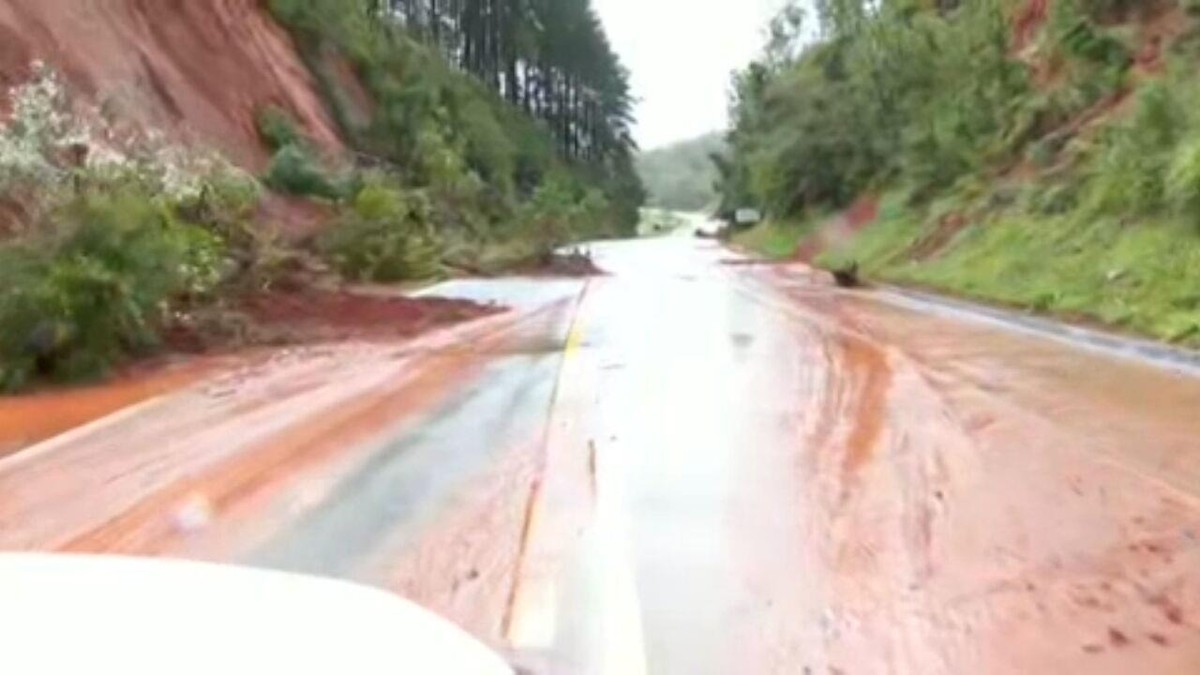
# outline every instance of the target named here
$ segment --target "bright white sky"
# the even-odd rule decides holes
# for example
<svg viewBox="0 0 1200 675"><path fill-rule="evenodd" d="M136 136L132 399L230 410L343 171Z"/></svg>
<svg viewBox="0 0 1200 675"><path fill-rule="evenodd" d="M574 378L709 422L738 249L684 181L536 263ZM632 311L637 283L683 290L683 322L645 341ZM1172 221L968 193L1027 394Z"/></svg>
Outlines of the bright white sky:
<svg viewBox="0 0 1200 675"><path fill-rule="evenodd" d="M781 0L594 0L594 4L622 61L631 71L634 91L640 102L637 112L636 138L643 149L650 149L727 127L727 93L731 72L744 66L759 53L765 40L764 31Z"/></svg>

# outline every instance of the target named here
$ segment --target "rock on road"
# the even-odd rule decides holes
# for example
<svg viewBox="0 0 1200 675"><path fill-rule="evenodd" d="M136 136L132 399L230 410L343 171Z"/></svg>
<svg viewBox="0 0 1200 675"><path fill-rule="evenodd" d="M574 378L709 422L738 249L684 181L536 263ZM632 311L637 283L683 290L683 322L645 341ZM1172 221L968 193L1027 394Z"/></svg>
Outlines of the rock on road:
<svg viewBox="0 0 1200 675"><path fill-rule="evenodd" d="M669 237L594 245L597 263L610 274L589 280L456 281L429 292L504 303L513 311L402 344L341 344L292 351L250 362L0 460L0 548L164 555L244 563L352 579L393 589L441 613L541 673L794 673L1192 673L1200 666L1200 382L1187 372L1105 353L959 313L937 312L878 293L840 291L800 267L748 264L711 242Z"/></svg>

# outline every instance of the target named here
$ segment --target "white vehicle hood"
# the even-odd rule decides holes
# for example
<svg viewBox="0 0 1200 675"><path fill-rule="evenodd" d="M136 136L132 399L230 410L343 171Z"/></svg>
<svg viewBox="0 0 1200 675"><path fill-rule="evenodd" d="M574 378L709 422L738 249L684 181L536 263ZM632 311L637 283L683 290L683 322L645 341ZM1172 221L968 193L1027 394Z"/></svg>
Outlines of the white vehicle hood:
<svg viewBox="0 0 1200 675"><path fill-rule="evenodd" d="M294 675L298 673L382 673L511 675L512 670L496 655L451 624L389 593L349 583L226 566L165 560L80 556L0 554L0 673L108 673L126 675L177 673Z"/></svg>

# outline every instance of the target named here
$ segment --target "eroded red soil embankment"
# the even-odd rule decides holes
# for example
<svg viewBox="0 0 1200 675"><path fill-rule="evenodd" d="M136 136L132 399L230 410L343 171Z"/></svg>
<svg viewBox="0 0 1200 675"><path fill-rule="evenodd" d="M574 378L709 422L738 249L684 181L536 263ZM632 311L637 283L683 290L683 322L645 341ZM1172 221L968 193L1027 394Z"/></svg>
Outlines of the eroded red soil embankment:
<svg viewBox="0 0 1200 675"><path fill-rule="evenodd" d="M0 0L0 88L5 89L28 79L30 63L41 59L65 75L71 87L126 122L216 147L250 170L261 170L269 158L256 133L256 113L267 105L288 108L316 143L330 150L342 147L334 123L327 114L310 75L301 62L289 35L269 16L259 0L189 0L181 3L158 0L115 0L100 2L73 0Z"/></svg>

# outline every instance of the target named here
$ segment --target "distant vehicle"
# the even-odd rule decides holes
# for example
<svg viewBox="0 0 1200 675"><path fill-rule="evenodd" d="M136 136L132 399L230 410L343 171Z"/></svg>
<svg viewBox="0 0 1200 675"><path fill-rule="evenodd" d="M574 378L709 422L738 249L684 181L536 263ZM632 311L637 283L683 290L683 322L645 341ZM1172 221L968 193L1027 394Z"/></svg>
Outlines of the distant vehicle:
<svg viewBox="0 0 1200 675"><path fill-rule="evenodd" d="M110 557L0 554L0 632L5 641L0 653L0 672L26 675L106 672L134 675L170 673L332 673L363 674L432 673L452 675L514 675L514 670L504 660L446 621L388 592L339 581L204 563Z"/></svg>
<svg viewBox="0 0 1200 675"><path fill-rule="evenodd" d="M748 208L742 208L735 211L735 221L737 225L744 227L757 224L762 221L762 213L756 209Z"/></svg>

